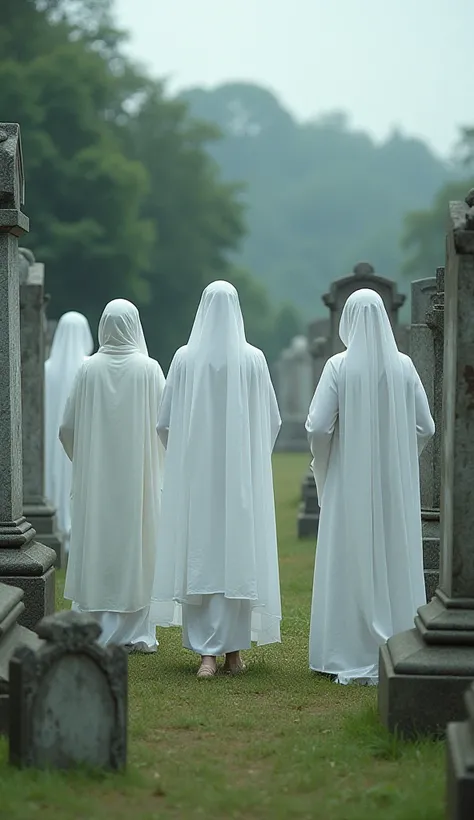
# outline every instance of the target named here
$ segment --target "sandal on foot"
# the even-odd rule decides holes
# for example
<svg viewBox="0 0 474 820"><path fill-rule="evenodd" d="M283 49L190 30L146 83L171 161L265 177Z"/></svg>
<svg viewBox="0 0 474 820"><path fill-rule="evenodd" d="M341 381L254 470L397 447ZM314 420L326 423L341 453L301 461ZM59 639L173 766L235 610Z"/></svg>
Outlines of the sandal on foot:
<svg viewBox="0 0 474 820"><path fill-rule="evenodd" d="M245 663L241 660L235 664L231 664L226 660L222 669L223 672L230 675L236 675L245 671L246 667Z"/></svg>
<svg viewBox="0 0 474 820"><path fill-rule="evenodd" d="M209 678L215 675L217 670L216 667L212 666L205 662L203 662L200 667L197 673L197 678Z"/></svg>

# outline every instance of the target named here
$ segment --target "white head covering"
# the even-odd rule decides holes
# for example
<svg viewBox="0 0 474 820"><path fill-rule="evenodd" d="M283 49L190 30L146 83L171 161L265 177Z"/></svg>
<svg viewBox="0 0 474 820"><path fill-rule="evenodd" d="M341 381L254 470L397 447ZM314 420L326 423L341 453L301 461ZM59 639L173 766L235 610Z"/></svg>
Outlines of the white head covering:
<svg viewBox="0 0 474 820"><path fill-rule="evenodd" d="M351 522L355 555L361 590L366 597L368 611L385 613L387 596L382 581L388 575L385 545L378 539L378 533L386 532L390 527L389 522L379 520L383 513L382 494L386 492L383 468L390 464L390 486L392 510L396 512L397 522L391 526L404 526L403 517L411 507L413 464L417 464L416 428L409 420L409 410L407 404L407 378L388 316L381 298L374 290L360 289L349 297L344 307L340 323L340 338L347 347L344 363L341 368L340 407L344 421L340 430L342 453L342 499L347 520ZM379 611L376 598L379 593L381 602ZM414 543L412 548L419 551L419 543ZM379 551L373 554L374 543Z"/></svg>
<svg viewBox="0 0 474 820"><path fill-rule="evenodd" d="M125 299L115 299L107 304L100 320L98 334L100 348L99 353L118 354L123 354L140 352L145 355L149 355L141 324L138 310L135 305Z"/></svg>
<svg viewBox="0 0 474 820"><path fill-rule="evenodd" d="M218 281L208 286L202 295L188 344L176 354L169 371L158 421L159 435L168 442L163 495L163 514L160 551L157 560L154 595L158 623L170 623L173 611L172 602L199 603L203 594L223 593L226 597L251 600L253 609L253 630L261 644L278 640L281 615L271 461L271 454L281 423L275 396L264 355L246 342L243 321L237 291L228 282Z"/></svg>
<svg viewBox="0 0 474 820"><path fill-rule="evenodd" d="M49 358L45 364L45 489L46 495L56 508L58 528L68 534L70 527L70 490L71 470L69 461L64 453L58 438L59 429L66 402L78 371L87 356L91 354L94 346L92 334L86 317L75 311L65 313L60 319L54 335Z"/></svg>

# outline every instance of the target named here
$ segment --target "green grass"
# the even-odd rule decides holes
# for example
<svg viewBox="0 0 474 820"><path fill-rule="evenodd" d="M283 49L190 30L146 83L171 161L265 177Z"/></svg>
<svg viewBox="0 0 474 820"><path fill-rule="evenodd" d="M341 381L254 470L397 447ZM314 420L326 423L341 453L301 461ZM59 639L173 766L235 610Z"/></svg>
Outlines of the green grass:
<svg viewBox="0 0 474 820"><path fill-rule="evenodd" d="M329 820L440 820L444 817L444 744L430 741L409 744L387 735L378 724L375 689L337 686L309 672L307 659L310 601L315 545L296 541L296 510L308 458L281 454L274 459L278 517L283 601L283 643L276 647L253 649L245 655L249 671L240 678L218 678L202 681L196 680L197 658L181 648L179 630L161 630L158 655L130 657L129 765L127 773L113 776L82 772L68 774L23 772L7 768L7 744L0 745L0 818L11 820L130 820L198 818L244 818L248 820L275 820L325 818ZM62 580L58 577L58 606L62 606Z"/></svg>

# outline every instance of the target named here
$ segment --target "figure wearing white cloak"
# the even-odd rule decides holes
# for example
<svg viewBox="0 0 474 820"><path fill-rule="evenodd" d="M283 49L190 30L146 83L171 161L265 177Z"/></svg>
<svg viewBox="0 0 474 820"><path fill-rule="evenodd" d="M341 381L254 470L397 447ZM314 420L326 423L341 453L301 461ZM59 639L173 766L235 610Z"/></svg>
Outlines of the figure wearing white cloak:
<svg viewBox="0 0 474 820"><path fill-rule="evenodd" d="M242 316L237 291L228 282L214 282L203 293L188 344L177 352L170 367L157 426L158 432L167 449L163 496L163 516L153 595L152 607L157 624L170 627L174 622L175 603L182 605L183 645L204 657L215 658L249 648L252 638L262 644L280 641L281 606L271 458L281 422L274 390L263 353L246 342Z"/></svg>
<svg viewBox="0 0 474 820"><path fill-rule="evenodd" d="M67 403L59 437L72 463L71 538L64 596L73 602L73 610L91 612L101 624L103 631L100 639L103 644L122 644L141 651L156 651L156 627L150 620L149 612L158 536L164 450L156 435L156 421L165 382L160 365L148 355L137 308L128 301L117 299L106 306L99 324L99 351L82 365Z"/></svg>
<svg viewBox="0 0 474 820"><path fill-rule="evenodd" d="M94 344L88 321L82 314L71 311L61 317L56 328L49 357L45 364L45 495L56 509L56 518L58 529L65 537L67 550L70 530L71 463L65 454L58 438L58 433L67 400L77 373L85 358L92 353Z"/></svg>
<svg viewBox="0 0 474 820"><path fill-rule="evenodd" d="M325 366L310 408L306 426L313 456L313 468L321 509L316 556L310 634L310 669L335 675L338 683L355 681L373 684L378 682L378 648L394 634L411 628L417 609L426 602L423 567L418 456L435 431L425 392L411 359L398 351L390 323L381 298L372 290L360 289L350 296L343 310L339 332L347 350L330 358Z"/></svg>

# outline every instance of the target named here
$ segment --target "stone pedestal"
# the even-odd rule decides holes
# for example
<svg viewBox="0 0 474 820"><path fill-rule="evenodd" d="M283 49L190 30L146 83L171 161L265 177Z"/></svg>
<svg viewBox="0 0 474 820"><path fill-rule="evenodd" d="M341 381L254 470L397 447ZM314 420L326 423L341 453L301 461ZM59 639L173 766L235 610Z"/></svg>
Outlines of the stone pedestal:
<svg viewBox="0 0 474 820"><path fill-rule="evenodd" d="M26 645L33 649L38 649L40 642L38 636L33 632L19 625L18 621L25 609L23 601L24 594L22 590L17 587L10 587L0 583L0 734L8 733L9 719L9 667L10 661L18 645Z"/></svg>
<svg viewBox="0 0 474 820"><path fill-rule="evenodd" d="M313 473L309 470L302 484L302 500L299 508L297 520L297 535L299 539L312 538L316 538L318 533L320 509L318 499Z"/></svg>
<svg viewBox="0 0 474 820"><path fill-rule="evenodd" d="M447 731L447 814L448 820L471 820L474 816L474 687L471 686L465 695L465 701L467 716L466 721L448 724Z"/></svg>
<svg viewBox="0 0 474 820"><path fill-rule="evenodd" d="M444 734L447 722L463 719L462 695L474 678L474 354L474 209L474 191L468 195L465 203L450 203L450 228L447 239L447 254L445 278L443 404L441 494L441 537L440 584L432 601L419 609L413 630L392 637L380 652L379 708L381 719L390 732L397 730L407 736L419 733Z"/></svg>
<svg viewBox="0 0 474 820"><path fill-rule="evenodd" d="M54 551L34 541L35 531L23 514L20 342L19 275L18 237L28 231L28 219L20 210L24 192L23 171L19 126L14 124L0 124L0 475L0 581L24 589L25 610L18 619L23 626L34 627L39 618L54 610L54 564L57 556Z"/></svg>
<svg viewBox="0 0 474 820"><path fill-rule="evenodd" d="M44 309L44 265L36 262L32 252L26 249L20 249L20 310L22 409L23 487L24 515L34 528L41 543L55 551L57 569L64 565L64 551L63 542L56 530L55 509L45 500L44 493L44 361L45 329L46 321Z"/></svg>

